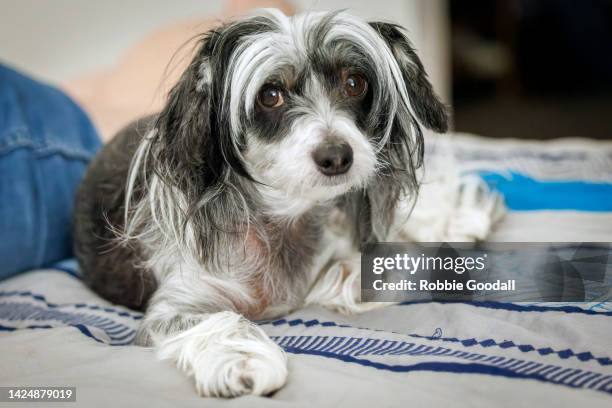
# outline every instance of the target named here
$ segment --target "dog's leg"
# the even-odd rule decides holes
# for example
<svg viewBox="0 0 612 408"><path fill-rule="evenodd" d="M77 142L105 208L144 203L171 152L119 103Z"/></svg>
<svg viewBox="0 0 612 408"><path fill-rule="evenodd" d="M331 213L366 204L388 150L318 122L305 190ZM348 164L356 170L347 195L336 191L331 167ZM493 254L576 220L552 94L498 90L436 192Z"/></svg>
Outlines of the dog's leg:
<svg viewBox="0 0 612 408"><path fill-rule="evenodd" d="M313 282L306 297L305 304L317 304L329 309L345 314L352 314L364 312L382 307L389 303L361 303L361 275L360 264L361 256L354 246L353 238L347 232L351 226L345 214L339 211L335 211L330 215L329 226L322 238L324 250L315 261L313 267Z"/></svg>
<svg viewBox="0 0 612 408"><path fill-rule="evenodd" d="M397 210L396 221L388 241L431 242L470 242L486 239L494 224L503 217L504 211L503 199L496 193L489 190L484 182L477 176L460 176L456 167L451 167L437 173L422 186L420 195L414 206L408 201L401 202ZM336 259L346 259L336 262L319 276L306 298L306 304L317 304L347 314L364 312L389 305L391 303L360 302L360 254L349 255L346 249L336 255Z"/></svg>
<svg viewBox="0 0 612 408"><path fill-rule="evenodd" d="M318 304L326 308L345 314L351 314L360 313L376 309L387 305L390 303L360 303L361 280L360 257L358 253L349 260L336 262L320 275L318 279L310 290L306 299L306 304Z"/></svg>
<svg viewBox="0 0 612 408"><path fill-rule="evenodd" d="M179 368L194 378L198 393L203 396L232 397L246 394L263 395L273 392L283 386L287 377L287 363L285 353L261 329L236 312L239 296L232 299L231 295L240 295L240 288L216 278L213 283L179 274L164 282L152 299L138 333L137 344L153 346L160 358L173 360Z"/></svg>

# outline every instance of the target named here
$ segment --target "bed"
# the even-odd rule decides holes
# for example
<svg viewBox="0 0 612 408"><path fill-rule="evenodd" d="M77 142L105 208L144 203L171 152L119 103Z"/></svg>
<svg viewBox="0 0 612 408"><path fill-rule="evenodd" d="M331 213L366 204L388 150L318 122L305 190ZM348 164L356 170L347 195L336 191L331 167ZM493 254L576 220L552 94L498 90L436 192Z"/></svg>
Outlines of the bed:
<svg viewBox="0 0 612 408"><path fill-rule="evenodd" d="M270 397L245 397L224 401L197 397L192 381L177 370L171 362L156 360L153 350L131 345L141 314L105 302L82 284L75 261L67 260L50 269L31 271L0 283L0 347L2 358L1 385L52 385L77 387L77 404L91 406L248 406L467 406L610 406L612 394L612 293L592 303L542 303L468 302L449 303L409 302L349 317L313 306L295 312L284 318L260 323L267 333L288 352L290 373L287 385ZM432 156L451 149L463 172L479 174L494 188L504 194L509 211L490 239L496 241L562 241L612 242L612 143L570 138L547 142L490 139L462 134L428 139L427 154ZM606 277L610 283L612 268L607 262Z"/></svg>

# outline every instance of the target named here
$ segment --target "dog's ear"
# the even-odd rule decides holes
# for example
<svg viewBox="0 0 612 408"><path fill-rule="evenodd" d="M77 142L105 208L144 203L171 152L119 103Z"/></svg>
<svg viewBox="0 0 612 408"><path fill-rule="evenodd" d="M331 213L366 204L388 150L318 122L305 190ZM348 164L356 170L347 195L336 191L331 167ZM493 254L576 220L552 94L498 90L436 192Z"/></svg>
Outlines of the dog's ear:
<svg viewBox="0 0 612 408"><path fill-rule="evenodd" d="M388 44L400 68L411 104L420 123L430 129L442 133L448 130L448 116L447 109L437 96L434 91L421 62L401 27L390 23L378 22L371 22L370 24Z"/></svg>
<svg viewBox="0 0 612 408"><path fill-rule="evenodd" d="M185 191L192 187L187 184L204 177L214 177L209 171L215 172L219 169L218 156L210 155L210 151L218 152L219 148L214 140L217 138L211 125L211 89L204 75L210 75L207 59L203 57L205 44L200 45L199 49L195 56L176 84L169 93L164 107L157 117L155 125L156 132L155 141L158 145L154 150L156 160L152 162L161 169L159 176L166 179L169 184L177 186ZM209 162L209 158L213 158L213 162Z"/></svg>
<svg viewBox="0 0 612 408"><path fill-rule="evenodd" d="M164 178L171 177L170 183L186 191L193 190L195 185L203 189L219 181L228 165L239 173L245 173L239 153L231 139L230 131L222 122L219 110L219 95L223 80L222 63L219 55L223 50L217 46L224 26L204 34L200 40L195 56L176 84L169 93L164 107L157 117L155 128L157 132L155 139L163 148L154 149L155 159L152 163L157 163L162 171L158 174Z"/></svg>

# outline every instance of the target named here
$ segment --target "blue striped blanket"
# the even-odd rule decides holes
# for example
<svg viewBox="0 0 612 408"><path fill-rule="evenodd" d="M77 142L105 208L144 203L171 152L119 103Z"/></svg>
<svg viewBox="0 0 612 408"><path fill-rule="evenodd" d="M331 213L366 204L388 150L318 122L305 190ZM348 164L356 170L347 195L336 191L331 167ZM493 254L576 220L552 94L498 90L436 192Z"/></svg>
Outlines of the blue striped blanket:
<svg viewBox="0 0 612 408"><path fill-rule="evenodd" d="M290 354L290 375L288 385L270 398L242 398L231 403L248 406L407 406L451 405L456 406L502 405L609 406L612 399L612 301L584 304L471 302L455 303L410 302L353 316L344 316L313 306L274 321L259 322L269 335ZM195 394L190 382L168 363L157 361L150 350L131 346L141 314L104 302L81 283L74 261L66 261L51 269L34 271L0 282L0 348L2 356L1 385L54 385L77 386L77 403L103 407L119 400L131 405L168 406L177 401L186 406L200 406L202 402ZM612 144L575 139L550 142L493 141L458 134L452 138L440 138L428 145L428 155L451 147L464 172L478 172L492 186L504 194L510 211L491 238L500 241L612 241Z"/></svg>

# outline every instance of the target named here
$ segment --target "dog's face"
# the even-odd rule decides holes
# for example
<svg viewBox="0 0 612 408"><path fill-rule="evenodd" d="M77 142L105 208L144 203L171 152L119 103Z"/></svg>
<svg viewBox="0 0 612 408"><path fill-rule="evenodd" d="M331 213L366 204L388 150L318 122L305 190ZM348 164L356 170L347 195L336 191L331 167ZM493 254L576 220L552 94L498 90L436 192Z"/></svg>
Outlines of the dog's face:
<svg viewBox="0 0 612 408"><path fill-rule="evenodd" d="M246 130L245 162L250 173L272 191L282 192L292 199L326 200L343 193L356 186L363 186L374 175L377 164L375 130L368 127L367 118L371 109L374 84L370 84L366 67L350 61L345 51L331 49L329 53L321 52L282 68L283 72L261 73L265 77L252 102L252 118ZM279 35L279 39L289 42L293 39ZM294 45L287 43L288 51Z"/></svg>
<svg viewBox="0 0 612 408"><path fill-rule="evenodd" d="M419 60L400 29L392 24L368 23L344 13L310 13L289 18L277 10L266 10L255 16L223 26L207 35L195 59L171 94L168 104L158 120L159 131L168 135L167 150L180 154L177 149L182 148L188 151L185 161L205 172L204 182L222 178L226 168L253 180L261 192L273 199L313 202L332 199L351 190L396 180L398 185L411 184L422 154L422 136L419 123L440 132L446 129L446 111L434 94ZM181 159L167 153L162 156L180 166ZM194 182L193 177L182 177L188 182Z"/></svg>
<svg viewBox="0 0 612 408"><path fill-rule="evenodd" d="M358 27L335 28L341 16L307 15L290 19L279 15L269 21L268 30L242 39L243 46L234 56L236 63L230 91L232 119L237 124L235 132L245 132L244 160L249 172L272 191L281 192L294 199L326 200L343 193L354 187L365 185L380 164L377 159L377 134L384 132L370 120L376 95L380 88L375 61L351 35L362 34Z"/></svg>

